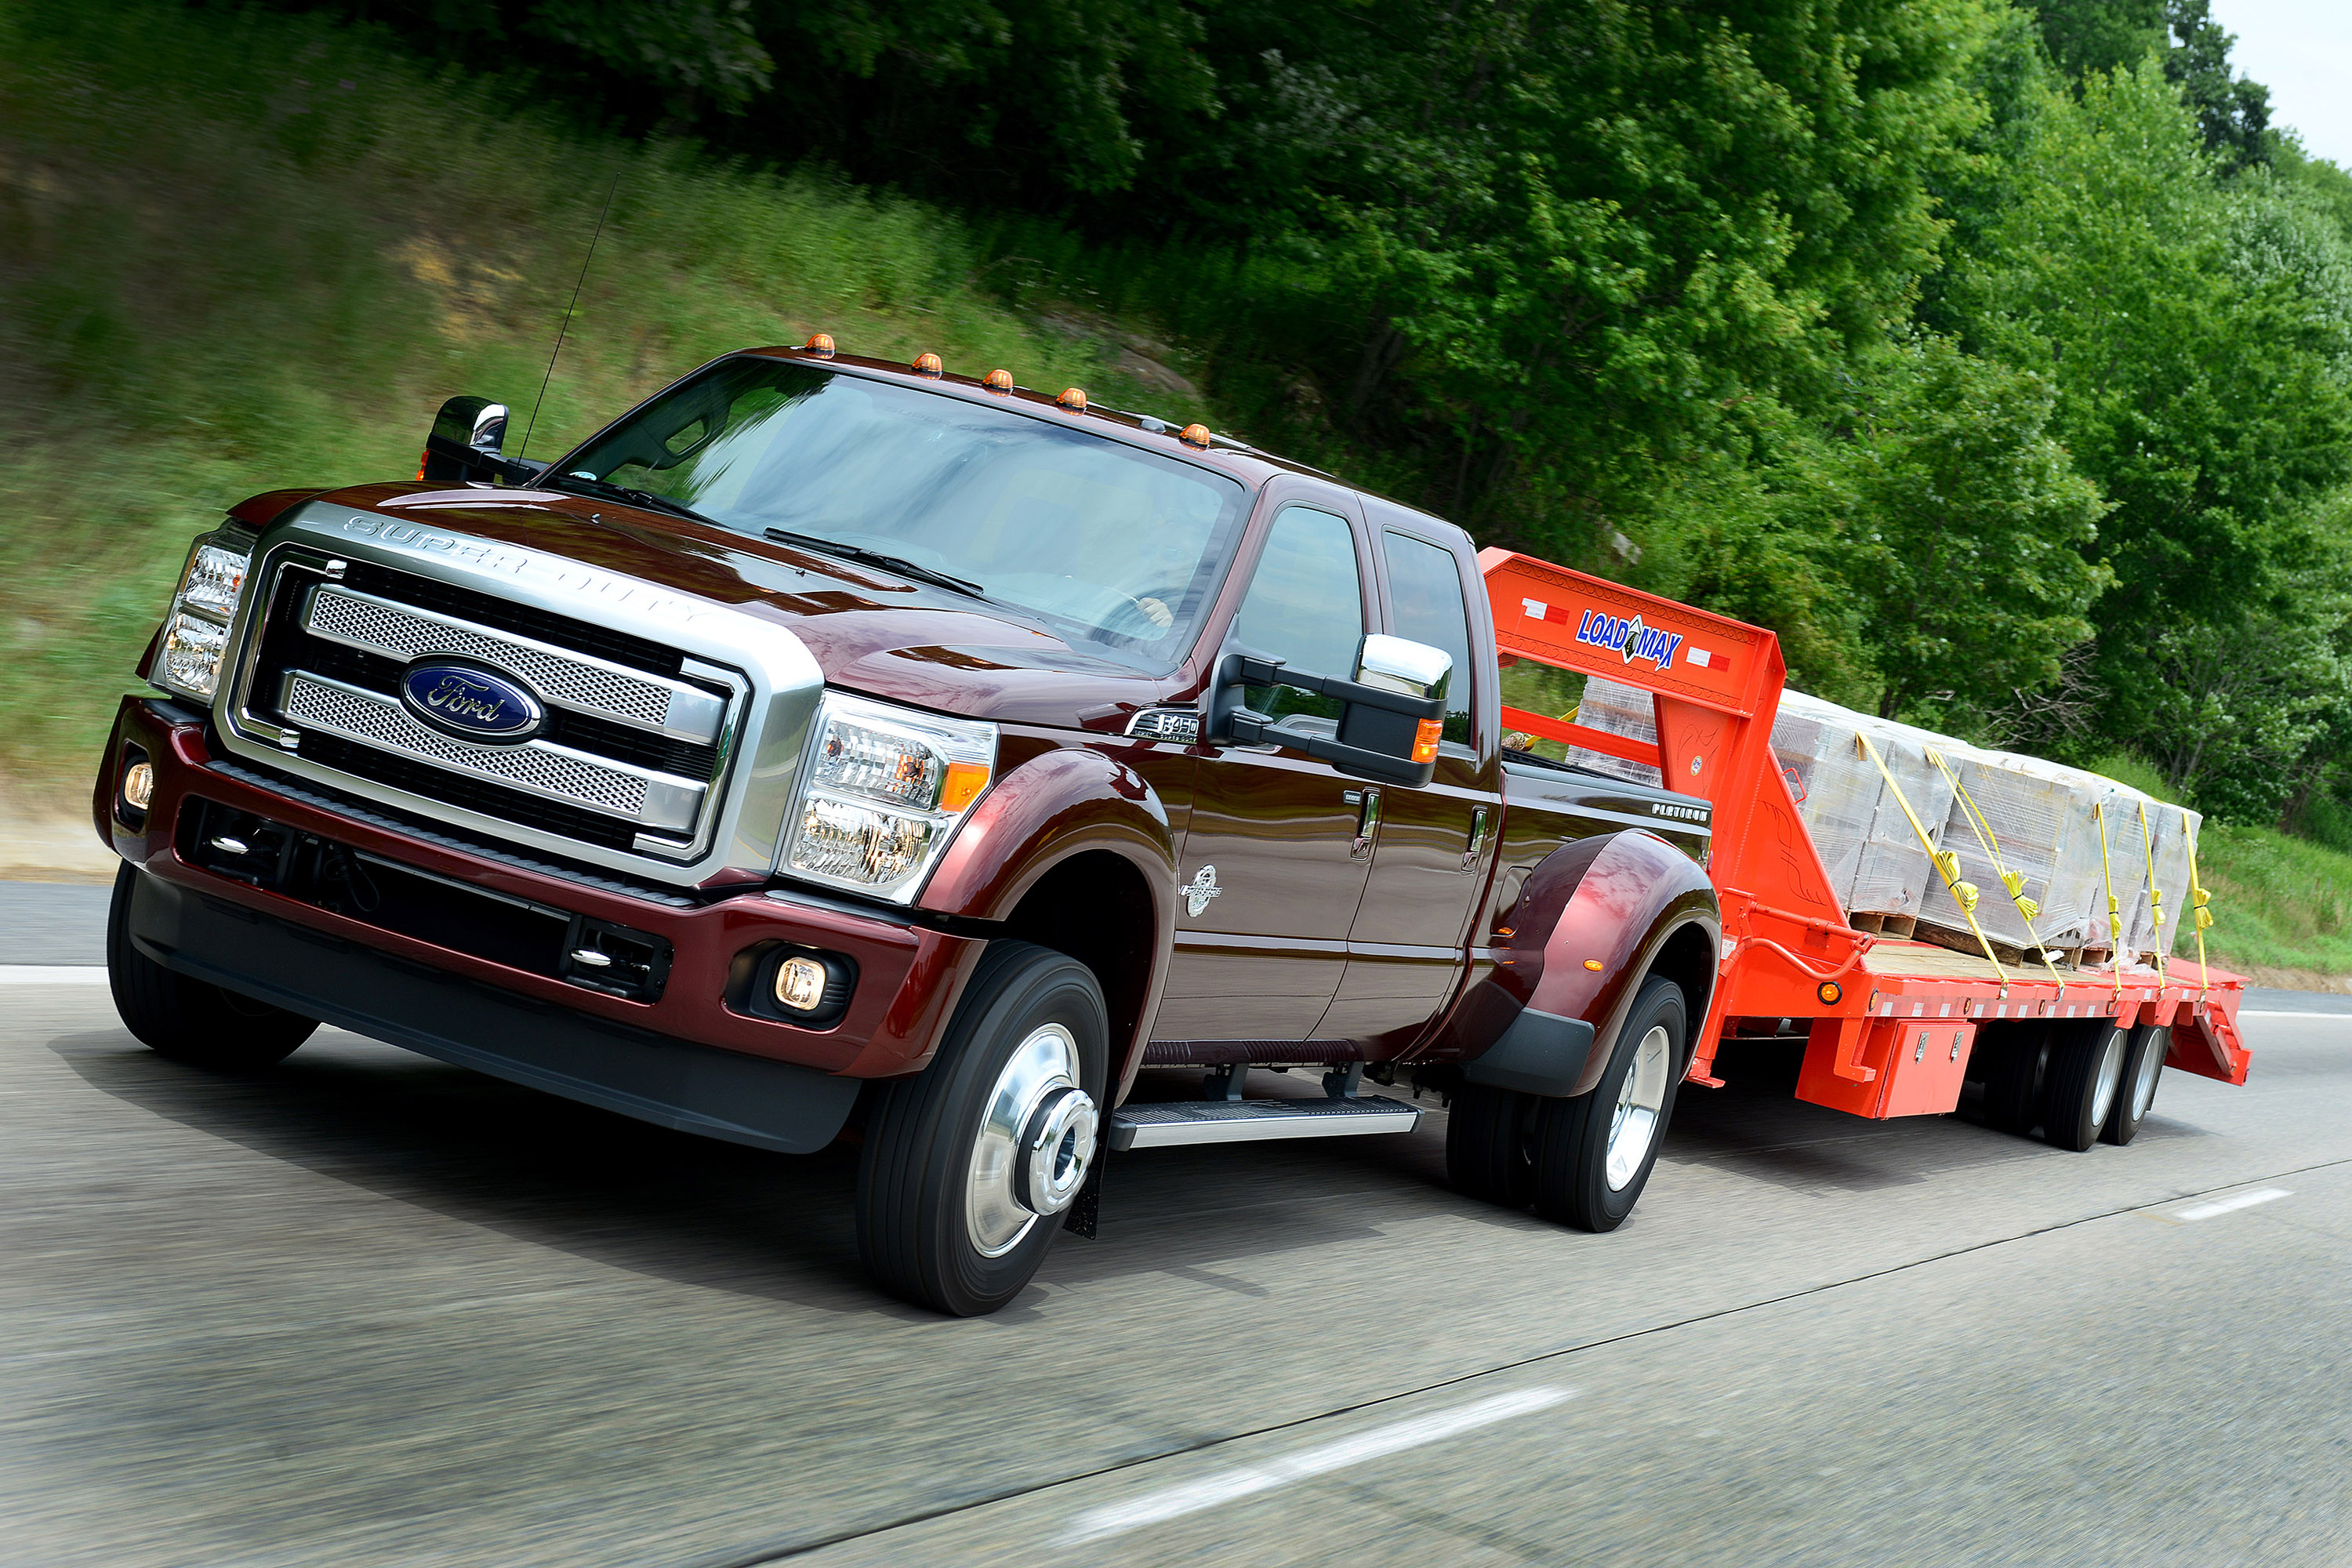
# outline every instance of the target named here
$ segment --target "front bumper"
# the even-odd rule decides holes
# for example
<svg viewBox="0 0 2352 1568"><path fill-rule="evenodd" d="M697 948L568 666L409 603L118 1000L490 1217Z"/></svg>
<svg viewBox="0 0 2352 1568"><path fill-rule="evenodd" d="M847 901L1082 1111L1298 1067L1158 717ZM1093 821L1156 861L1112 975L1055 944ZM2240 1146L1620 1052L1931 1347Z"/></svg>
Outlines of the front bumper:
<svg viewBox="0 0 2352 1568"><path fill-rule="evenodd" d="M170 702L126 697L93 795L100 837L178 900L146 899L156 910L200 908L217 912L223 929L244 929L257 918L301 941L322 938L409 974L425 972L496 994L508 1005L560 1020L564 1012L646 1037L806 1068L850 1080L901 1075L923 1067L984 942L832 901L759 890L706 900L481 851L211 754L202 716ZM417 936L383 929L205 868L175 848L175 829L192 798L245 812L447 882L652 935L669 945L669 973L655 1001L608 994ZM818 1030L759 1016L729 1005L730 979L740 995L744 953L779 941L845 955L856 964L857 985L838 1022ZM400 1018L386 1016L371 1027L360 974L325 964L308 981L299 965L241 984L235 946L203 960L205 979L407 1046ZM144 752L154 771L154 789L142 822L126 824L116 799L127 746ZM198 962L184 936L176 958L156 952L163 962L195 973Z"/></svg>

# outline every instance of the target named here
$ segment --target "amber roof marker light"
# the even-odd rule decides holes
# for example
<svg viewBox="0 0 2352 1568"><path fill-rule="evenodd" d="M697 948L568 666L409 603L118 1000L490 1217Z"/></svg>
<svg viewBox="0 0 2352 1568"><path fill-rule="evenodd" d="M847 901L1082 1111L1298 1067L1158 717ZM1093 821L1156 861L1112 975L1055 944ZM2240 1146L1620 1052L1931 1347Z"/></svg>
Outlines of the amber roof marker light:
<svg viewBox="0 0 2352 1568"><path fill-rule="evenodd" d="M1014 389L1013 377L1008 370L998 368L991 371L983 380L983 385L990 392L1001 395L1010 395Z"/></svg>
<svg viewBox="0 0 2352 1568"><path fill-rule="evenodd" d="M1084 412L1087 406L1087 394L1082 388L1072 386L1066 389L1056 399L1057 405L1074 412Z"/></svg>
<svg viewBox="0 0 2352 1568"><path fill-rule="evenodd" d="M812 334L803 345L803 352L823 358L832 358L836 352L835 341L830 334L820 331Z"/></svg>
<svg viewBox="0 0 2352 1568"><path fill-rule="evenodd" d="M943 363L938 353L927 352L917 356L910 368L916 374L933 378L940 377L943 374Z"/></svg>
<svg viewBox="0 0 2352 1568"><path fill-rule="evenodd" d="M1205 450L1213 444L1213 434L1205 425L1194 423L1185 426L1180 434L1179 439L1188 445Z"/></svg>

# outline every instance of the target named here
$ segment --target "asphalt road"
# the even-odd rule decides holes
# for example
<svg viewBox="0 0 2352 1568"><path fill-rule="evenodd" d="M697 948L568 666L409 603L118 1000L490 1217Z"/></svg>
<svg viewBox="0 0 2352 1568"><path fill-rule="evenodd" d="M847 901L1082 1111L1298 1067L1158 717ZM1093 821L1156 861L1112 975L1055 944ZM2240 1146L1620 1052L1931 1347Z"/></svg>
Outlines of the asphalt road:
<svg viewBox="0 0 2352 1568"><path fill-rule="evenodd" d="M688 1139L333 1033L260 1079L208 1078L153 1058L120 1029L101 984L11 982L0 975L0 1559L13 1564L723 1564L805 1556L824 1563L2059 1563L2319 1564L2352 1562L2352 1017L2253 1017L2254 1079L2242 1090L2170 1074L2138 1142L2075 1156L1948 1117L1869 1124L1790 1100L1787 1060L1755 1058L1722 1091L1686 1090L1655 1180L1626 1227L1591 1237L1459 1199L1442 1184L1444 1116L1410 1136L1138 1153L1111 1167L1100 1241L1064 1240L1034 1289L996 1319L949 1322L877 1299L860 1278L847 1220L851 1157L784 1158ZM45 956L14 962L78 964L55 911ZM2290 996L2277 1012L2326 1012L2336 999Z"/></svg>

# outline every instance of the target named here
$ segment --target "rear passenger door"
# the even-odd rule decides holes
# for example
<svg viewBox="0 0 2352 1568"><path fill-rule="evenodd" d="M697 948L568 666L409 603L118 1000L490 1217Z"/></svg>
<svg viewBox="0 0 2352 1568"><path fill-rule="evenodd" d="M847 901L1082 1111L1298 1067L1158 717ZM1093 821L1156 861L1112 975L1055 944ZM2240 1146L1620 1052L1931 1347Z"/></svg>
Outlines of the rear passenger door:
<svg viewBox="0 0 2352 1568"><path fill-rule="evenodd" d="M1441 648L1453 658L1441 752L1432 783L1420 788L1379 785L1370 874L1350 928L1347 971L1318 1035L1355 1040L1375 1059L1406 1049L1444 1005L1462 974L1468 927L1484 885L1499 811L1496 695L1483 689L1488 668L1473 638L1486 622L1475 615L1484 582L1443 530L1402 510L1370 501L1368 505L1385 566L1386 626L1391 634Z"/></svg>
<svg viewBox="0 0 2352 1568"><path fill-rule="evenodd" d="M1153 1031L1157 1041L1297 1041L1310 1038L1338 990L1346 965L1348 931L1371 863L1357 844L1361 787L1323 762L1285 746L1202 747L1179 875L1176 942L1170 979ZM1366 626L1373 577L1358 531L1336 497L1328 503L1283 505L1273 518L1228 639L1318 673L1351 676ZM1336 703L1294 688L1252 690L1250 707L1276 717L1301 713L1304 724L1333 734Z"/></svg>

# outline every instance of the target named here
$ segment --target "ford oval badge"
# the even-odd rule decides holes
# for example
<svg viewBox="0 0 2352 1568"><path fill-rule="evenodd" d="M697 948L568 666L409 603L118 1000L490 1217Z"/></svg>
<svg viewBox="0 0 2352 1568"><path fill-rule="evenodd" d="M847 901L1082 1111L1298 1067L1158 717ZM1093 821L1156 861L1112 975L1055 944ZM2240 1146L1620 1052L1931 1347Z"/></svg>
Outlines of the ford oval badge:
<svg viewBox="0 0 2352 1568"><path fill-rule="evenodd" d="M522 741L537 733L545 722L545 709L539 700L519 682L477 666L428 658L411 665L402 678L401 695L408 710L434 728L471 741L495 742Z"/></svg>

